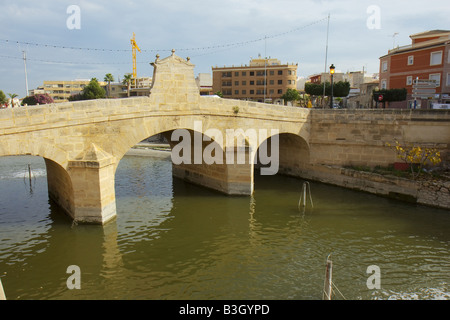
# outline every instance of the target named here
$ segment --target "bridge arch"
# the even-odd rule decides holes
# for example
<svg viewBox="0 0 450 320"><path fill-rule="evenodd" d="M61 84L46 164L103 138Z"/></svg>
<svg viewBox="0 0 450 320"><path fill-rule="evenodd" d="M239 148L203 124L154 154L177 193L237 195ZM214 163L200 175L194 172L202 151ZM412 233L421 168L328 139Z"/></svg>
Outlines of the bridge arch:
<svg viewBox="0 0 450 320"><path fill-rule="evenodd" d="M12 152L8 154L1 154L0 157L12 157L29 156L38 157L44 160L46 171L48 194L49 198L60 206L60 208L64 210L68 216L74 218L74 213L75 195L71 176L65 166L64 168L60 163L40 154L34 154L31 152L27 152L22 149L22 151ZM31 166L31 175L33 170Z"/></svg>
<svg viewBox="0 0 450 320"><path fill-rule="evenodd" d="M255 155L255 168L260 169L263 167L267 167L268 164L261 163L261 157L265 152L269 152L269 159L278 160L278 168L277 173L282 174L300 177L308 168L310 164L310 147L306 139L299 134L288 132L281 132L277 134L272 135L263 141L258 145L258 149ZM278 158L273 154L270 154L274 152L278 152Z"/></svg>

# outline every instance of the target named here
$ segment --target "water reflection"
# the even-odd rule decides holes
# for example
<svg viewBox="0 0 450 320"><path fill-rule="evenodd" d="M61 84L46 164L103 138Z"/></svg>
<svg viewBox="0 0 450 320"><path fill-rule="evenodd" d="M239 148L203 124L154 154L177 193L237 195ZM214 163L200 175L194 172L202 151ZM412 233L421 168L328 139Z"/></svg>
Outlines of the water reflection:
<svg viewBox="0 0 450 320"><path fill-rule="evenodd" d="M426 298L448 298L449 271L450 219L447 211L425 208L311 182L314 207L299 211L298 204L303 181L284 177L255 176L255 194L251 197L231 197L171 178L171 161L140 157L124 157L116 172L117 219L104 227L75 225L48 198L45 174L37 177L31 194L23 182L23 176L14 177L31 159L13 158L0 161L0 260L0 276L9 299L321 299L324 277L326 257L332 253L334 282L347 299ZM366 288L367 266L377 264L382 272L382 290L370 290ZM78 265L81 270L81 290L67 290L68 265ZM38 158L33 158L34 168L45 171L45 164Z"/></svg>

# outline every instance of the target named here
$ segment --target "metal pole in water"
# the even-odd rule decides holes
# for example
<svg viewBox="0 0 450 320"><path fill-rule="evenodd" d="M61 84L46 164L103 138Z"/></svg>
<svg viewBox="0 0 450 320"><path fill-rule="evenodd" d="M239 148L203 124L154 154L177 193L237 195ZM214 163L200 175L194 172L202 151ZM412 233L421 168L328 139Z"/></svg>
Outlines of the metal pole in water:
<svg viewBox="0 0 450 320"><path fill-rule="evenodd" d="M306 191L307 193L306 187L306 183L304 183L303 188L303 201L305 208L306 206Z"/></svg>
<svg viewBox="0 0 450 320"><path fill-rule="evenodd" d="M0 300L6 300L6 296L4 292L1 280L0 278Z"/></svg>
<svg viewBox="0 0 450 320"><path fill-rule="evenodd" d="M28 164L28 169L29 177L30 187L31 185L31 168L30 164Z"/></svg>
<svg viewBox="0 0 450 320"><path fill-rule="evenodd" d="M326 272L324 288L324 295L323 299L326 300L331 300L332 286L332 262L330 258L331 254L327 257Z"/></svg>
<svg viewBox="0 0 450 320"><path fill-rule="evenodd" d="M306 201L307 193L309 190L309 196L311 204L312 209L313 208L313 204L311 192L310 186L309 182L304 182L303 184L301 193L298 205L299 209L300 209L301 206L305 208L306 208ZM302 197L303 199L303 205L302 202Z"/></svg>

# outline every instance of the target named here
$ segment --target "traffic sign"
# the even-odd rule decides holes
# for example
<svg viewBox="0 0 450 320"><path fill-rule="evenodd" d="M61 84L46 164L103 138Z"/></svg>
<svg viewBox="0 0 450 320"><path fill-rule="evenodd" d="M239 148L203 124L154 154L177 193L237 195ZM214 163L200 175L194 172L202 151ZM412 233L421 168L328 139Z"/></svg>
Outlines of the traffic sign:
<svg viewBox="0 0 450 320"><path fill-rule="evenodd" d="M378 98L379 101L381 102L383 99L383 95L379 95Z"/></svg>
<svg viewBox="0 0 450 320"><path fill-rule="evenodd" d="M427 99L431 99L435 96L437 84L435 80L427 80L415 79L413 85L413 92L412 97L415 98Z"/></svg>

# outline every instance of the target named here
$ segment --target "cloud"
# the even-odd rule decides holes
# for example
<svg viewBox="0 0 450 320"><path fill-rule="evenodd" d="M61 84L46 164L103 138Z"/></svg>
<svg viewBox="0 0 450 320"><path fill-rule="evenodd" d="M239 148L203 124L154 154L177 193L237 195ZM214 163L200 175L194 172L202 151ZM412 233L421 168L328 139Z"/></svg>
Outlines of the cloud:
<svg viewBox="0 0 450 320"><path fill-rule="evenodd" d="M260 54L299 64L299 75L307 76L324 70L327 29L326 15L331 14L328 47L328 64L334 63L338 69L354 71L364 68L370 72L378 72L380 57L396 43L403 46L411 43L408 35L432 29L445 29L449 24L449 10L446 0L436 0L427 3L419 0L404 1L386 0L243 0L141 1L125 0L119 1L89 0L40 1L4 0L0 14L0 39L8 39L13 42L0 42L0 73L0 90L24 94L24 76L22 51L27 51L30 88L40 85L47 79L62 79L102 77L110 71L116 78L131 71L130 39L135 31L138 44L143 51L137 55L138 65L138 74L151 76L153 71L148 62L153 61L157 51L163 57L170 54L170 49L179 48L176 54L185 57L189 56L196 67L196 72L211 72L211 66L248 64L250 57ZM81 12L81 30L69 30L66 25L67 7L72 4L79 5ZM371 30L367 28L367 8L372 5L379 6L381 17L380 29ZM61 46L113 49L112 51L77 50L18 44L13 41L31 42ZM78 62L78 64L58 64L36 60ZM394 32L399 34L393 39Z"/></svg>

